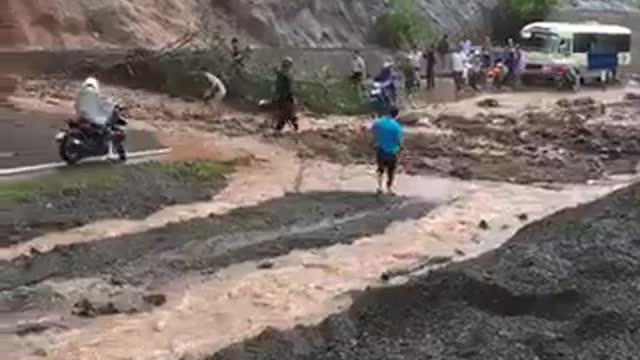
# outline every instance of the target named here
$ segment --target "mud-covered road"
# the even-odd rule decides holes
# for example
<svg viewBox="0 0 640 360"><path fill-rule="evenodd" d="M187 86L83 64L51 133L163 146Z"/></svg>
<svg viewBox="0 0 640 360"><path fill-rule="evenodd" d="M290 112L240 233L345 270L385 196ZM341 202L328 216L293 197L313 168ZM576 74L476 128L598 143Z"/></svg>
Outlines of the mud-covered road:
<svg viewBox="0 0 640 360"><path fill-rule="evenodd" d="M480 113L470 117L446 113L435 115L426 113L421 116L424 122L408 127L403 150L400 156L401 169L412 174L430 174L434 173L466 179L480 179L521 183L554 182L578 183L601 178L613 174L634 173L640 157L640 128L634 121L639 113L636 105L608 108L590 98L584 98L548 109L533 109L509 113L492 112ZM332 128L311 130L302 133L300 143L296 145L301 155L311 157L324 156L333 161L344 164L372 162L374 152L370 135L365 129L345 125ZM626 124L615 123L615 119L630 119Z"/></svg>
<svg viewBox="0 0 640 360"><path fill-rule="evenodd" d="M0 169L37 165L61 161L59 157L55 137L58 130L66 126L65 121L68 118L62 115L43 112L21 111L0 107ZM135 130L128 130L127 151L155 150L162 147L151 133Z"/></svg>
<svg viewBox="0 0 640 360"><path fill-rule="evenodd" d="M65 230L103 219L118 218L144 218L165 206L209 200L214 194L225 186L226 175L232 170L231 166L214 162L196 161L166 163L154 162L132 165L86 164L64 169L56 173L26 180L5 181L0 183L0 248L7 247L53 231Z"/></svg>
<svg viewBox="0 0 640 360"><path fill-rule="evenodd" d="M267 330L254 339L233 346L207 358L211 360L242 359L333 359L338 360L385 359L636 359L638 352L637 344L640 340L640 314L637 304L640 291L636 285L640 278L640 250L637 243L640 230L640 212L637 201L640 194L640 185L634 185L593 203L566 210L524 228L502 247L478 258L449 266L415 278L407 284L367 291L360 295L348 311L331 317L314 327L300 327L290 331Z"/></svg>

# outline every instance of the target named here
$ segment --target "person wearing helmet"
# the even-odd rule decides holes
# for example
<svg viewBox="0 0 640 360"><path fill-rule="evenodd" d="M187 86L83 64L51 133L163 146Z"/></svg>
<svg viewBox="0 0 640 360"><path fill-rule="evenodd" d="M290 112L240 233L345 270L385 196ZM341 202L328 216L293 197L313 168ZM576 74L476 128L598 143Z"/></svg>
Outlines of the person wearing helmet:
<svg viewBox="0 0 640 360"><path fill-rule="evenodd" d="M276 72L275 97L275 103L277 108L276 131L281 132L287 123L291 124L295 131L299 130L298 119L296 115L295 102L293 91L293 82L291 72L293 64L293 60L289 57L285 57L282 61L280 68Z"/></svg>
<svg viewBox="0 0 640 360"><path fill-rule="evenodd" d="M120 116L114 103L102 97L101 95L99 82L95 76L89 76L83 83L75 99L74 108L77 116L81 121L85 121L91 124L95 130L94 134L97 136L102 134L106 131L109 131L107 127L111 121L114 121ZM109 148L108 157L115 157L116 155L113 150L113 144L109 141Z"/></svg>
<svg viewBox="0 0 640 360"><path fill-rule="evenodd" d="M388 59L388 60L384 62L383 67L373 80L374 84L377 88L381 89L384 95L387 99L389 104L396 104L397 100L397 86L398 76L395 70L395 64L392 59ZM386 114L386 108L384 112Z"/></svg>

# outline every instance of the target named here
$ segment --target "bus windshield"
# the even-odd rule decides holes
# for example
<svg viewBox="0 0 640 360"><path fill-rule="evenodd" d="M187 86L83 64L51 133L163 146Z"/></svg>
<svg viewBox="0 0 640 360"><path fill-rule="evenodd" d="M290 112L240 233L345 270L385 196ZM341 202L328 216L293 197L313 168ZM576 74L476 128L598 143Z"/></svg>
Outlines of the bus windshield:
<svg viewBox="0 0 640 360"><path fill-rule="evenodd" d="M521 45L524 50L529 51L533 51L547 53L555 52L559 41L559 37L555 34L542 32L531 32L529 37L523 38L521 40Z"/></svg>

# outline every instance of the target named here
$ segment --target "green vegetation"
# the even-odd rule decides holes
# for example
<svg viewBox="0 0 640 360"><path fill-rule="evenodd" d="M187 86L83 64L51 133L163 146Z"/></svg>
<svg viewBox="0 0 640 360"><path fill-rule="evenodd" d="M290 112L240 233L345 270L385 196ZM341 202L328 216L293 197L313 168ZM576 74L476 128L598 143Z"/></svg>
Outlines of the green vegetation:
<svg viewBox="0 0 640 360"><path fill-rule="evenodd" d="M419 7L414 0L392 0L391 7L389 11L379 19L378 23L380 40L384 46L395 48L407 48L426 44L433 40L434 34L431 28L429 20L426 16L424 10Z"/></svg>
<svg viewBox="0 0 640 360"><path fill-rule="evenodd" d="M89 169L85 167L80 168L70 168L55 174L45 176L21 181L0 182L0 202L29 202L35 200L39 196L49 194L62 193L90 188L95 189L103 189L115 187L123 183L125 179L124 174L124 167L97 167Z"/></svg>
<svg viewBox="0 0 640 360"><path fill-rule="evenodd" d="M517 16L524 22L536 21L545 19L554 8L561 4L562 0L507 0L507 7L512 14Z"/></svg>
<svg viewBox="0 0 640 360"><path fill-rule="evenodd" d="M135 187L136 174L143 172L151 173L157 176L168 176L182 183L198 183L206 186L224 180L225 176L232 170L232 166L228 164L206 160L197 160L186 162L151 162L137 165L123 166L108 166L103 164L72 167L53 174L21 181L0 182L0 202L10 203L35 201L41 196L70 193L88 190L104 191L120 186Z"/></svg>
<svg viewBox="0 0 640 360"><path fill-rule="evenodd" d="M239 99L251 104L256 104L263 99L270 99L273 95L273 88L275 80L275 71L272 64L259 63L236 68L225 53L212 48L204 50L179 50L151 60L143 58L131 58L126 66L120 65L104 69L100 77L131 86L165 93L190 100L200 99L208 84L205 78L201 74L200 69L204 68L221 77L228 88L228 98ZM356 115L370 112L369 103L346 78L333 78L325 73L307 77L303 79L294 76L294 89L299 104L305 109L315 113Z"/></svg>

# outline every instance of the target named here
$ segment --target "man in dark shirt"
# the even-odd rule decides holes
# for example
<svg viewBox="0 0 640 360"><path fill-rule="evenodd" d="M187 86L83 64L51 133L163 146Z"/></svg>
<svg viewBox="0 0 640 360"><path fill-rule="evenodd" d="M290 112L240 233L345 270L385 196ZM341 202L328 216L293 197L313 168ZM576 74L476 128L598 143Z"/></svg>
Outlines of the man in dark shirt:
<svg viewBox="0 0 640 360"><path fill-rule="evenodd" d="M438 44L437 51L439 55L439 62L441 69L445 71L445 72L450 70L448 59L449 54L451 49L450 50L450 45L448 39L448 35L444 34Z"/></svg>
<svg viewBox="0 0 640 360"><path fill-rule="evenodd" d="M283 59L281 66L276 72L275 97L275 102L278 112L277 111L276 131L281 132L287 123L291 124L295 131L298 131L298 120L295 109L295 101L293 91L293 82L291 72L293 62L291 58L288 57Z"/></svg>
<svg viewBox="0 0 640 360"><path fill-rule="evenodd" d="M435 72L436 58L435 51L436 53L435 45L432 45L425 53L426 67L427 89L435 89Z"/></svg>

